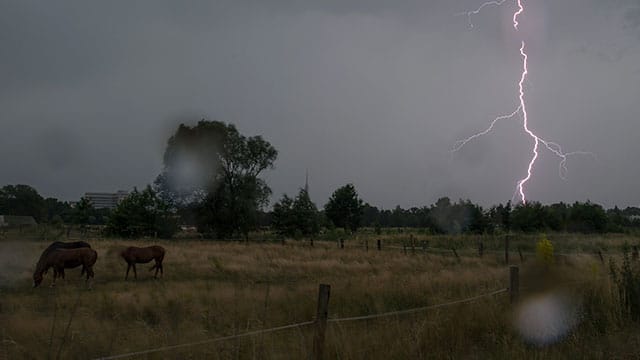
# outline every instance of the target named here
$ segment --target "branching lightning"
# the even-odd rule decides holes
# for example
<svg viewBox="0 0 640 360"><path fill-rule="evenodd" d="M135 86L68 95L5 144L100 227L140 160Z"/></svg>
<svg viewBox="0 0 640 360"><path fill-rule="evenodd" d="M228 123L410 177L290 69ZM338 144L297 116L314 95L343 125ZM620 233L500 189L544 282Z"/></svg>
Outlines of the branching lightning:
<svg viewBox="0 0 640 360"><path fill-rule="evenodd" d="M521 41L520 53L522 57L522 73L518 84L519 92L519 105L516 110L509 114L500 116L494 119L490 124L488 128L465 139L457 141L451 151L456 152L464 147L467 143L492 131L497 122L515 117L516 115L520 115L525 133L533 139L532 157L528 163L526 176L517 182L516 191L513 197L519 196L523 204L526 202L525 186L533 176L534 167L539 156L540 143L545 148L560 158L559 169L559 174L562 179L565 179L568 171L566 165L569 156L581 154L586 155L594 155L590 152L578 151L565 153L560 145L554 142L546 141L530 129L525 97L525 89L524 84L527 79L528 73L528 58L525 41ZM467 15L470 29L474 27L471 20L472 16L480 13L482 9L488 6L499 6L505 3L506 0L484 2L480 7L475 10L463 13L457 15ZM524 13L524 8L522 0L517 0L517 9L514 13L512 18L514 30L519 31L519 24L518 17Z"/></svg>
<svg viewBox="0 0 640 360"><path fill-rule="evenodd" d="M503 4L507 0L500 0L496 1L491 1L483 3L478 9L472 11L459 13L455 15L466 15L468 20L469 28L474 28L473 23L471 19L473 15L475 15L479 14L482 10L484 8L488 6L499 6Z"/></svg>

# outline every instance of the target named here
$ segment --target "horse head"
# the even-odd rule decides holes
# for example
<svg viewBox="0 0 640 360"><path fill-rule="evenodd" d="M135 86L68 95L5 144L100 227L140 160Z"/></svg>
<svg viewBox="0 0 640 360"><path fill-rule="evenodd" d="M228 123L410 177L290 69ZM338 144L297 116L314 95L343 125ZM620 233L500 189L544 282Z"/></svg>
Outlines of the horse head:
<svg viewBox="0 0 640 360"><path fill-rule="evenodd" d="M33 286L34 288L40 285L43 279L43 272L41 271L35 271L33 275Z"/></svg>

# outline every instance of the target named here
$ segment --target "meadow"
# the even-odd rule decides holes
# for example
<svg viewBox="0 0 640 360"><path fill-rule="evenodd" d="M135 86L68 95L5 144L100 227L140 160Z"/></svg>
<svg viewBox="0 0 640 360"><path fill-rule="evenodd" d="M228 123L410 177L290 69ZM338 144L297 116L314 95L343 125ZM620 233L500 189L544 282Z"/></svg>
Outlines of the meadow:
<svg viewBox="0 0 640 360"><path fill-rule="evenodd" d="M404 251L408 233L379 235L365 234L347 240L343 250L333 241L311 241L261 242L213 241L186 239L169 241L155 240L87 239L99 254L91 290L79 276L80 269L68 270L66 279L51 289L51 271L40 288L32 289L31 275L38 256L50 241L13 234L5 235L0 244L2 262L0 280L0 359L88 359L210 339L314 319L319 283L330 284L329 318L339 318L415 308L466 298L508 287L509 275L499 238L413 235L417 250ZM550 290L567 294L580 306L577 324L557 343L541 347L525 341L514 326L514 306L505 292L471 302L414 313L360 321L328 323L324 358L365 359L441 358L446 359L577 358L640 358L640 328L620 310L619 292L609 276L609 259L619 262L621 246L637 241L627 236L550 235L558 253L551 264L540 264L530 252L535 249L535 237L514 237L512 247L526 250L523 261L512 251L511 262L520 266L521 300ZM310 355L315 327L307 326L275 332L170 350L133 357L147 359L304 359ZM164 278L155 281L147 266L138 265L138 281L124 281L126 266L118 253L124 246L153 244L163 245L167 250ZM476 246L481 239L486 245L485 255L479 258ZM459 256L429 248L456 248ZM596 249L605 249L605 263L593 254ZM377 238L384 240L382 252L375 249Z"/></svg>

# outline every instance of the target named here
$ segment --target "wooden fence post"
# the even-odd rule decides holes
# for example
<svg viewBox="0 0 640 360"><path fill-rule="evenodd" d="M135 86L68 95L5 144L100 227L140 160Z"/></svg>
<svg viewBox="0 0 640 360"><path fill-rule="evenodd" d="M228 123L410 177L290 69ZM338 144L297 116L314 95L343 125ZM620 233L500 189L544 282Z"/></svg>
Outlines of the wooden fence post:
<svg viewBox="0 0 640 360"><path fill-rule="evenodd" d="M380 251L381 251L382 247L381 241L379 238L377 241L377 250Z"/></svg>
<svg viewBox="0 0 640 360"><path fill-rule="evenodd" d="M316 328L314 339L312 358L314 360L323 360L323 353L326 327L328 316L328 306L330 294L330 285L324 284L320 284L319 287L317 310L315 322Z"/></svg>
<svg viewBox="0 0 640 360"><path fill-rule="evenodd" d="M341 238L340 241L340 248L343 249L344 249L344 239Z"/></svg>
<svg viewBox="0 0 640 360"><path fill-rule="evenodd" d="M416 249L415 248L415 240L413 235L411 235L411 244L412 254L415 254Z"/></svg>
<svg viewBox="0 0 640 360"><path fill-rule="evenodd" d="M479 257L483 258L484 247L483 243L484 242L480 241L478 250L479 254Z"/></svg>
<svg viewBox="0 0 640 360"><path fill-rule="evenodd" d="M403 251L406 256L407 254L407 247L406 242L403 242Z"/></svg>
<svg viewBox="0 0 640 360"><path fill-rule="evenodd" d="M505 238L505 242L504 246L505 246L504 250L505 264L509 265L509 244L510 238L509 240L509 235L506 235Z"/></svg>
<svg viewBox="0 0 640 360"><path fill-rule="evenodd" d="M310 238L310 246L313 247L314 247L314 242L313 238Z"/></svg>
<svg viewBox="0 0 640 360"><path fill-rule="evenodd" d="M633 246L632 249L632 258L635 262L636 261L639 259L640 255L639 251L638 246Z"/></svg>
<svg viewBox="0 0 640 360"><path fill-rule="evenodd" d="M453 254L455 255L456 259L460 260L459 259L459 257L457 252L455 248L452 247Z"/></svg>
<svg viewBox="0 0 640 360"><path fill-rule="evenodd" d="M518 301L519 293L519 270L518 266L510 266L509 268L510 272L509 285L510 303L513 304Z"/></svg>
<svg viewBox="0 0 640 360"><path fill-rule="evenodd" d="M598 250L598 253L601 263L604 264L604 258L601 250Z"/></svg>

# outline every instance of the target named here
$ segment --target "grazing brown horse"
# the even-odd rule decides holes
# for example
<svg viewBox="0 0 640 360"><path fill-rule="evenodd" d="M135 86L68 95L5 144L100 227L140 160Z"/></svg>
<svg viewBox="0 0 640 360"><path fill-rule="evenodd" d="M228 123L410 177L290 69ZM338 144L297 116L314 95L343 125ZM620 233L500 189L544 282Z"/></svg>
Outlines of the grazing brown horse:
<svg viewBox="0 0 640 360"><path fill-rule="evenodd" d="M133 268L135 280L137 278L136 263L148 263L154 259L155 263L149 270L150 271L155 270L154 278L157 278L158 272L163 276L163 267L162 263L165 253L165 249L160 246L150 246L145 248L135 247L129 247L122 251L121 255L128 265L125 277L125 280L127 280L131 268Z"/></svg>
<svg viewBox="0 0 640 360"><path fill-rule="evenodd" d="M53 281L52 286L55 286L56 277L65 277L64 268L74 268L82 265L82 270L81 275L86 273L86 281L94 277L93 266L97 259L97 252L90 248L83 247L75 249L56 249L49 252L43 256L38 263L35 271L33 275L34 287L39 286L43 279L43 275L51 266L54 270Z"/></svg>
<svg viewBox="0 0 640 360"><path fill-rule="evenodd" d="M86 242L82 241L70 242L63 242L57 241L52 243L44 250L39 259L37 267L41 265L38 265L43 261L49 253L57 249L66 249L87 248L91 248L90 244ZM48 272L45 270L45 274ZM81 275L82 277L82 272Z"/></svg>

